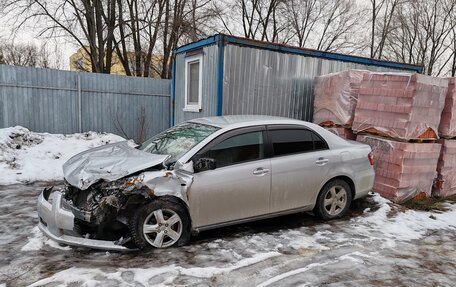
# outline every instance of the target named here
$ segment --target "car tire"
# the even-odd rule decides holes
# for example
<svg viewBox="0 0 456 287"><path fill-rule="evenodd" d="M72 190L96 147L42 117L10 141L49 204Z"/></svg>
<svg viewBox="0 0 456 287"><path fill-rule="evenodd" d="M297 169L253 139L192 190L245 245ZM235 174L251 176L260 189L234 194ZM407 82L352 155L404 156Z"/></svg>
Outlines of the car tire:
<svg viewBox="0 0 456 287"><path fill-rule="evenodd" d="M346 181L340 179L336 179L330 181L324 185L317 198L316 205L314 209L314 213L319 217L324 220L330 220L340 218L346 215L350 207L352 200L352 193L351 189L349 185Z"/></svg>
<svg viewBox="0 0 456 287"><path fill-rule="evenodd" d="M143 206L136 211L130 221L130 229L134 242L139 249L144 249L152 247L159 248L165 248L185 245L189 242L191 237L190 226L190 222L187 210L180 204L166 200L157 199Z"/></svg>

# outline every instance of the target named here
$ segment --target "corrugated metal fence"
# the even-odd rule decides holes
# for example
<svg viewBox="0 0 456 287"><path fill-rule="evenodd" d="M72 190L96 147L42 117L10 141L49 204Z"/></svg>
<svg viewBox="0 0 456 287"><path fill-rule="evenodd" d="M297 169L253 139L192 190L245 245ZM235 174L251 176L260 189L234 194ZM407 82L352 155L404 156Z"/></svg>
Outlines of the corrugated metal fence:
<svg viewBox="0 0 456 287"><path fill-rule="evenodd" d="M340 61L279 52L230 44L225 46L224 62L225 64L223 84L223 114L262 114L294 118L309 121L313 121L314 97L314 77L322 75L352 69L361 69L375 71L402 71L397 69L377 66L365 65L357 63Z"/></svg>
<svg viewBox="0 0 456 287"><path fill-rule="evenodd" d="M151 79L88 73L82 73L45 69L0 65L0 128L18 125L26 127L33 131L55 133L70 133L90 131L109 132L137 140L149 137L169 127L170 123L170 104L171 84L170 80Z"/></svg>

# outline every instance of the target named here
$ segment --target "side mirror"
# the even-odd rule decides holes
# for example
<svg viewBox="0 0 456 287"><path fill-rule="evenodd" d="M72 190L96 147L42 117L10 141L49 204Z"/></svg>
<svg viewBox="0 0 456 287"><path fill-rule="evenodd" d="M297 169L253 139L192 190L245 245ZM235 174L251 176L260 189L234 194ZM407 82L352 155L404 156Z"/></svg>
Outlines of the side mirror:
<svg viewBox="0 0 456 287"><path fill-rule="evenodd" d="M200 158L195 162L194 167L194 171L196 172L208 170L212 170L216 168L216 163L215 159L209 158Z"/></svg>

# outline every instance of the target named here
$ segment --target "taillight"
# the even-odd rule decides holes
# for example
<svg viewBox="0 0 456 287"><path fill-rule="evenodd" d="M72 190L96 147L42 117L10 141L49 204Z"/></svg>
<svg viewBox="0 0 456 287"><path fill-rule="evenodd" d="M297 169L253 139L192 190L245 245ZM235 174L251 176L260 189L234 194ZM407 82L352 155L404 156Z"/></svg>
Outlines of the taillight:
<svg viewBox="0 0 456 287"><path fill-rule="evenodd" d="M368 155L368 159L371 166L372 165L373 167L374 163L374 156L372 152L371 151Z"/></svg>

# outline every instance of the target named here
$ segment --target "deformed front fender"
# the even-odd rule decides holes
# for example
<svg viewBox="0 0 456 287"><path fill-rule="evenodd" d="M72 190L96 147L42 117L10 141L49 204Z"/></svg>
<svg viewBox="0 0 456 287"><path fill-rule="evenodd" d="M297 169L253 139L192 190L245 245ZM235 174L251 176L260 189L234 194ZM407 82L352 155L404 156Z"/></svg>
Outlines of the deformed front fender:
<svg viewBox="0 0 456 287"><path fill-rule="evenodd" d="M150 190L150 194L157 197L164 196L173 196L178 198L182 200L188 207L189 203L187 193L188 188L190 187L193 181L193 170L186 167L181 168L183 169L171 170L149 171L145 172L140 175L141 179L140 178L141 184L145 186Z"/></svg>

